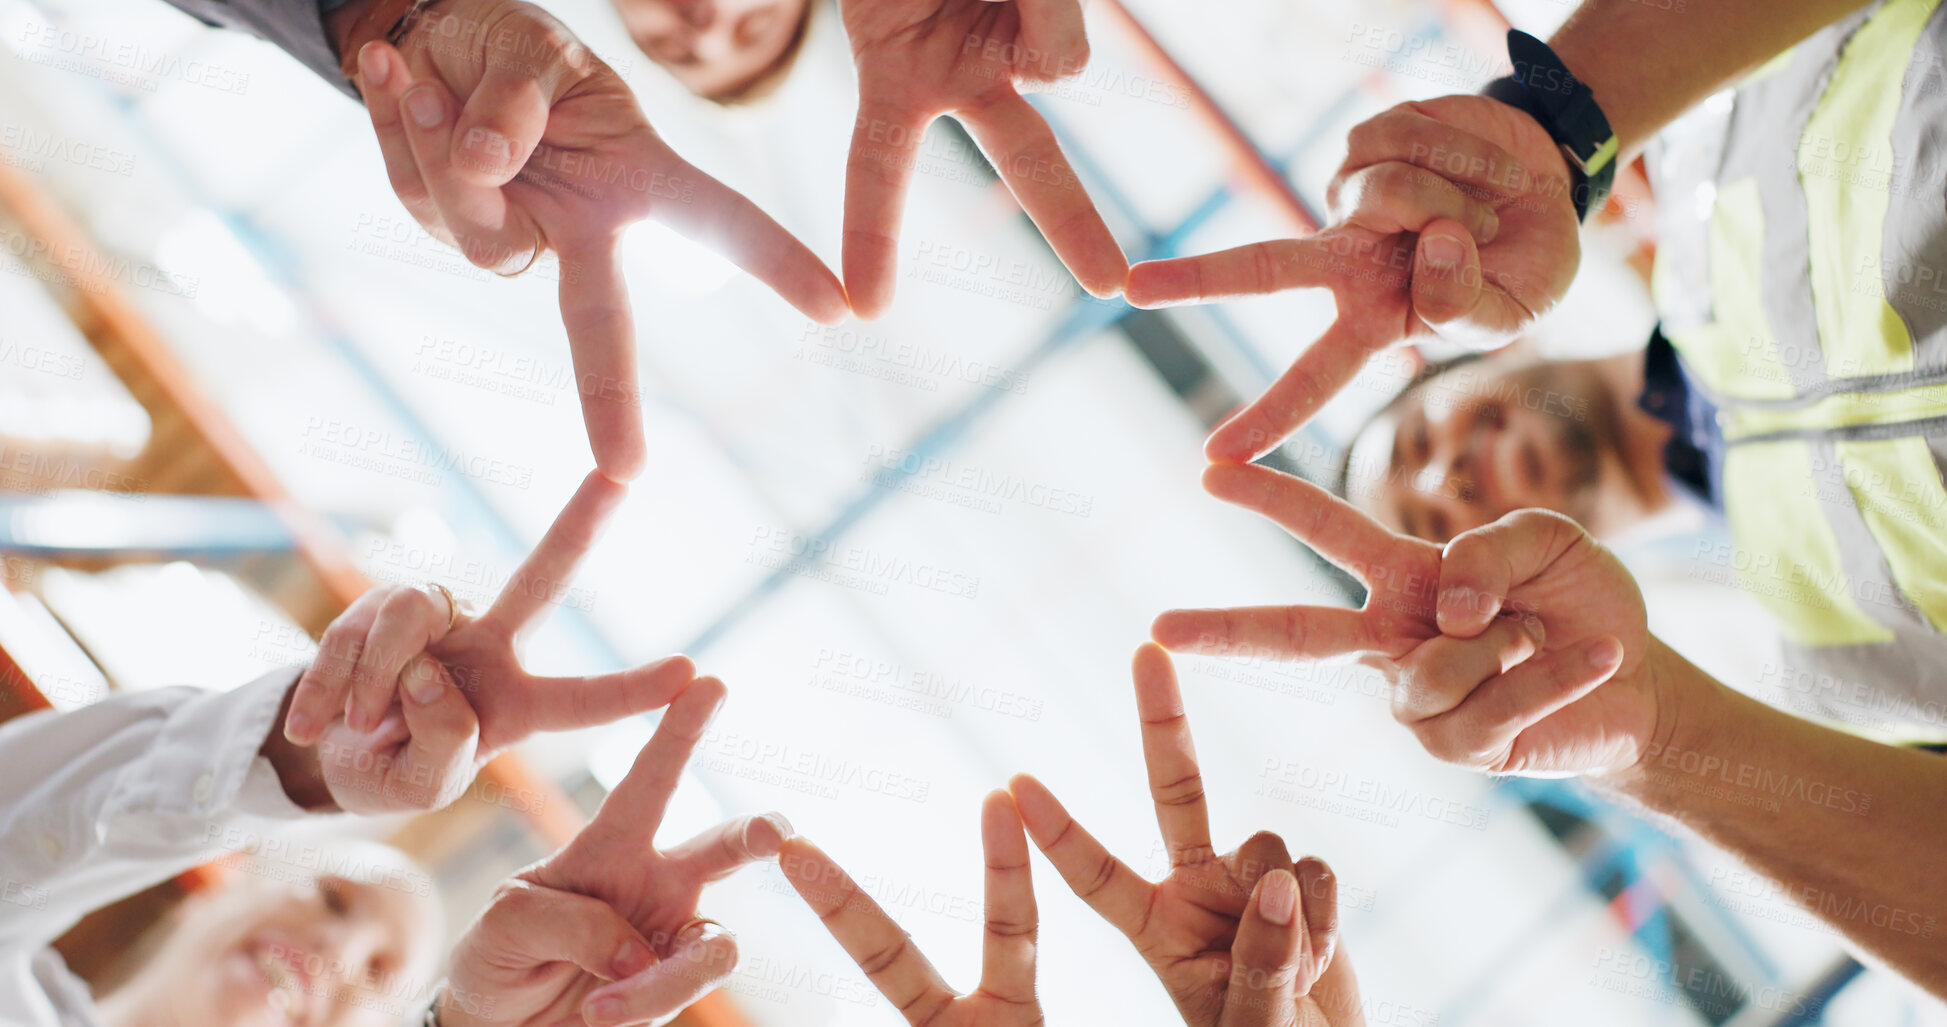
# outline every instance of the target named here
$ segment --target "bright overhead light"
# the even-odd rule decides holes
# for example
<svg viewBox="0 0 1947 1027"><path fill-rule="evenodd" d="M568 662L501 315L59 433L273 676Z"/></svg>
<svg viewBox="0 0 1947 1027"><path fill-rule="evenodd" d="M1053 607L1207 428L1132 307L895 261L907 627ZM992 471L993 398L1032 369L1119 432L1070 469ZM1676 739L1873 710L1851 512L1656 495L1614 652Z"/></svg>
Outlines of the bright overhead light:
<svg viewBox="0 0 1947 1027"><path fill-rule="evenodd" d="M194 274L194 303L203 314L222 324L246 324L267 336L285 338L295 333L298 321L295 307L281 284L272 281L258 260L214 213L199 208L163 234L156 247L156 262L163 268L188 270Z"/></svg>
<svg viewBox="0 0 1947 1027"><path fill-rule="evenodd" d="M738 273L737 267L719 254L657 222L641 222L625 232L623 243L623 260L631 282L642 282L661 292L682 296L703 296L720 289Z"/></svg>

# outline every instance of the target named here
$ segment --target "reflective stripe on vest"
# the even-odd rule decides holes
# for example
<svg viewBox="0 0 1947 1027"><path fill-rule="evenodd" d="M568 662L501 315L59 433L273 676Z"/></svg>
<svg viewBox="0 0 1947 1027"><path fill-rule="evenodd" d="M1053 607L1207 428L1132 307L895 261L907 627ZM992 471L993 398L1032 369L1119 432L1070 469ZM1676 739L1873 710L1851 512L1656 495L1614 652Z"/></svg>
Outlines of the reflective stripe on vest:
<svg viewBox="0 0 1947 1027"><path fill-rule="evenodd" d="M1877 667L1876 686L1947 691L1947 492L1940 468L1947 449L1947 68L1947 19L1938 0L1886 0L1840 21L1768 64L1708 121L1702 111L1689 131L1698 142L1682 150L1682 130L1670 132L1670 154L1651 163L1662 210L1654 285L1659 311L1695 385L1715 402L1728 447L1723 473L1726 514L1738 546L1732 561L1740 581L1776 616L1788 640L1812 654L1838 655L1852 674Z"/></svg>

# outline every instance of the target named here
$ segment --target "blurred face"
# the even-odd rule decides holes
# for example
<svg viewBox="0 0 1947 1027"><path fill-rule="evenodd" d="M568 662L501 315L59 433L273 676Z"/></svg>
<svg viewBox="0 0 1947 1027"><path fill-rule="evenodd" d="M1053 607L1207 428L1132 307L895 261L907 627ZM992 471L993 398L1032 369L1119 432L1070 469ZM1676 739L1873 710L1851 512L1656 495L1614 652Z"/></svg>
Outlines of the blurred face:
<svg viewBox="0 0 1947 1027"><path fill-rule="evenodd" d="M1356 506L1396 530L1439 543L1521 508L1542 507L1584 520L1608 489L1626 487L1617 450L1615 402L1604 380L1585 362L1561 362L1521 366L1491 359L1463 365L1415 387L1366 428L1354 443L1347 493Z"/></svg>
<svg viewBox="0 0 1947 1027"><path fill-rule="evenodd" d="M192 899L178 926L137 978L160 983L170 1009L162 1022L233 1027L392 1027L412 1014L412 1005L427 989L437 958L438 909L423 874L387 875L382 885L325 876L295 884L245 872L209 894Z"/></svg>
<svg viewBox="0 0 1947 1027"><path fill-rule="evenodd" d="M807 14L810 0L614 0L626 27L639 48L695 95L714 98L736 94L780 61Z"/></svg>

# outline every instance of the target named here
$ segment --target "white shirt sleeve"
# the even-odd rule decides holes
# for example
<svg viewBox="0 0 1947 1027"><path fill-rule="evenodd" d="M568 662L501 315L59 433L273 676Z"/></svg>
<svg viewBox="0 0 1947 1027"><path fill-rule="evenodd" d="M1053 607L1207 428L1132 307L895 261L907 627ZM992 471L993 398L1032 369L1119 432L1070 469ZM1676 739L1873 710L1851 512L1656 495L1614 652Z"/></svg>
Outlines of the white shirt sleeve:
<svg viewBox="0 0 1947 1027"><path fill-rule="evenodd" d="M286 796L273 766L258 753L300 668L283 668L228 693L174 687L116 696L74 712L40 711L0 725L0 954L9 962L50 943L85 914L226 853L222 840L307 815Z"/></svg>

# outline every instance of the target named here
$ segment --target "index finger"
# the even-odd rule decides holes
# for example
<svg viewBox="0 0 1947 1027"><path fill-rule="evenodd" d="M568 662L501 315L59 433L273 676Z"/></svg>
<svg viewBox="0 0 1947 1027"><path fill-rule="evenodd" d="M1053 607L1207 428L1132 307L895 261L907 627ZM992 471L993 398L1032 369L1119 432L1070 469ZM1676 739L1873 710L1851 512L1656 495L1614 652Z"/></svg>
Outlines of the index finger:
<svg viewBox="0 0 1947 1027"><path fill-rule="evenodd" d="M1402 579L1422 569L1437 576L1438 547L1398 535L1323 488L1297 477L1252 464L1218 464L1206 468L1202 482L1209 495L1267 517L1330 562L1371 588L1378 581Z"/></svg>
<svg viewBox="0 0 1947 1027"><path fill-rule="evenodd" d="M847 163L844 203L842 264L852 307L862 319L876 319L891 306L898 272L897 251L906 197L920 154L921 143L933 116L875 99L882 87L867 68L861 70L861 97Z"/></svg>
<svg viewBox="0 0 1947 1027"><path fill-rule="evenodd" d="M669 802L693 753L727 694L724 684L714 677L697 678L670 706L629 771L605 799L594 818L570 846L570 851L579 851L584 839L633 839L643 851L650 849Z"/></svg>
<svg viewBox="0 0 1947 1027"><path fill-rule="evenodd" d="M1038 927L1038 912L1031 880L1028 845L1012 796L1002 789L988 795L982 806L982 837L985 862L985 925L981 989L1011 1003L1035 1003L1035 956Z"/></svg>
<svg viewBox="0 0 1947 1027"><path fill-rule="evenodd" d="M791 884L842 947L878 989L914 1025L928 1022L956 997L910 937L844 870L811 842L801 837L786 841L779 862Z"/></svg>
<svg viewBox="0 0 1947 1027"><path fill-rule="evenodd" d="M573 240L557 241L561 273L558 296L589 440L598 467L615 481L629 481L641 474L648 457L642 422L634 324L626 287L617 258L615 237L603 235L589 241Z"/></svg>
<svg viewBox="0 0 1947 1027"><path fill-rule="evenodd" d="M1347 136L1348 154L1332 185L1333 194L1344 180L1365 167L1389 161L1403 161L1430 170L1459 185L1467 186L1492 196L1511 197L1528 189L1529 175L1523 164L1504 148L1475 133L1455 127L1424 112L1418 104L1409 102L1396 106L1355 127Z"/></svg>
<svg viewBox="0 0 1947 1027"><path fill-rule="evenodd" d="M1355 652L1390 651L1399 644L1380 640L1366 611L1333 607L1271 606L1224 609L1185 609L1166 611L1152 623L1152 638L1172 652L1278 660L1323 659Z"/></svg>
<svg viewBox="0 0 1947 1027"><path fill-rule="evenodd" d="M1132 305L1146 309L1271 293L1300 288L1330 285L1330 261L1322 259L1316 238L1270 240L1206 254L1141 262L1130 270L1127 285L1127 299Z"/></svg>
<svg viewBox="0 0 1947 1027"><path fill-rule="evenodd" d="M1296 358L1290 368L1269 386L1263 394L1212 432L1204 450L1209 460L1242 463L1254 460L1276 447L1306 423L1327 402L1349 385L1373 354L1407 337L1406 327L1374 333L1371 325L1358 321L1359 311L1341 309L1335 322Z"/></svg>
<svg viewBox="0 0 1947 1027"><path fill-rule="evenodd" d="M1075 820L1045 786L1028 775L1016 775L1008 784L1029 836L1054 866L1074 893L1126 936L1133 939L1145 928L1154 886L1108 852L1106 848Z"/></svg>
<svg viewBox="0 0 1947 1027"><path fill-rule="evenodd" d="M391 589L373 588L364 593L330 624L320 639L317 653L302 673L293 689L285 719L285 736L294 744L308 746L318 742L331 723L344 714L353 683L353 674L361 656L371 627Z"/></svg>
<svg viewBox="0 0 1947 1027"><path fill-rule="evenodd" d="M960 112L959 117L964 120L1014 197L1082 287L1097 298L1110 298L1120 293L1130 270L1124 254L1063 153L1050 126L1025 98L1009 90L982 106Z"/></svg>
<svg viewBox="0 0 1947 1027"><path fill-rule="evenodd" d="M1156 814L1172 867L1203 863L1214 857L1204 788L1178 684L1168 653L1153 643L1142 646L1135 655L1132 668L1148 779Z"/></svg>
<svg viewBox="0 0 1947 1027"><path fill-rule="evenodd" d="M497 632L512 638L531 628L539 615L567 588L583 558L598 539L609 517L626 497L627 489L597 471L590 473L481 619Z"/></svg>
<svg viewBox="0 0 1947 1027"><path fill-rule="evenodd" d="M670 182L681 191L683 201L652 206L651 216L685 236L723 254L740 268L762 281L803 314L823 324L838 324L851 313L845 292L837 277L812 251L747 197L670 153L665 159L671 163Z"/></svg>

